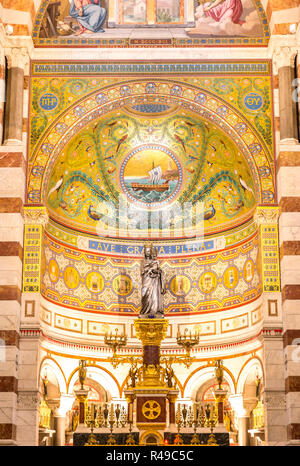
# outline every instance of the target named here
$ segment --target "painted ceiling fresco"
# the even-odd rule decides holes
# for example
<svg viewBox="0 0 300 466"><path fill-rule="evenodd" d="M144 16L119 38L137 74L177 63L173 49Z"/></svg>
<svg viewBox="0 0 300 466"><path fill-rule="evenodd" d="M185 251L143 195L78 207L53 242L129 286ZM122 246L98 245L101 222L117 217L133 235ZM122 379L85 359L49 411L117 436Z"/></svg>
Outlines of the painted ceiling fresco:
<svg viewBox="0 0 300 466"><path fill-rule="evenodd" d="M228 136L209 122L188 111L173 105L144 103L126 107L112 112L92 122L76 134L66 145L52 169L46 194L47 202L50 216L59 222L77 230L104 236L147 237L151 235L159 237L178 237L201 234L203 227L206 234L231 228L247 220L255 207L255 189L250 170L241 152Z"/></svg>
<svg viewBox="0 0 300 466"><path fill-rule="evenodd" d="M173 47L225 45L266 45L269 37L269 30L264 10L259 0L201 0L197 2L190 0L158 0L149 2L145 0L118 0L108 5L108 0L62 0L55 2L48 0L43 0L37 15L33 32L33 39L36 46L89 46L110 47Z"/></svg>

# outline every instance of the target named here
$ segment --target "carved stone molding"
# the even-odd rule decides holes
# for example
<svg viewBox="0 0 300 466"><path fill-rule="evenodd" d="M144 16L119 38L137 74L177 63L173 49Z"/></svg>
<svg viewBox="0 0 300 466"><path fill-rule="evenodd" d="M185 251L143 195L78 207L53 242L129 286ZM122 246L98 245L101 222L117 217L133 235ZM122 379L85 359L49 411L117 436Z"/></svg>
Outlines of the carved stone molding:
<svg viewBox="0 0 300 466"><path fill-rule="evenodd" d="M40 398L40 394L39 391L19 391L17 397L17 401L18 409L21 410L32 410L39 409Z"/></svg>
<svg viewBox="0 0 300 466"><path fill-rule="evenodd" d="M264 393L264 404L267 409L286 409L286 400L285 391L267 390Z"/></svg>
<svg viewBox="0 0 300 466"><path fill-rule="evenodd" d="M8 68L20 68L24 70L27 64L28 66L29 62L29 56L27 48L22 47L18 48L17 47L13 47L11 48L7 48L5 49L5 53L7 60L7 64Z"/></svg>
<svg viewBox="0 0 300 466"><path fill-rule="evenodd" d="M282 327L264 327L261 332L262 336L265 338L278 338L282 339L283 331Z"/></svg>
<svg viewBox="0 0 300 466"><path fill-rule="evenodd" d="M45 207L41 206L35 207L37 206L24 206L24 221L25 225L41 225L45 227L49 219L47 212Z"/></svg>
<svg viewBox="0 0 300 466"><path fill-rule="evenodd" d="M257 224L257 225L266 224L277 224L279 216L279 207L278 207L257 206L254 216L254 219Z"/></svg>
<svg viewBox="0 0 300 466"><path fill-rule="evenodd" d="M294 60L297 54L297 48L292 46L282 46L284 47L279 47L275 49L273 56L273 70L275 75L278 74L278 70L282 67L288 66L293 68L294 64Z"/></svg>

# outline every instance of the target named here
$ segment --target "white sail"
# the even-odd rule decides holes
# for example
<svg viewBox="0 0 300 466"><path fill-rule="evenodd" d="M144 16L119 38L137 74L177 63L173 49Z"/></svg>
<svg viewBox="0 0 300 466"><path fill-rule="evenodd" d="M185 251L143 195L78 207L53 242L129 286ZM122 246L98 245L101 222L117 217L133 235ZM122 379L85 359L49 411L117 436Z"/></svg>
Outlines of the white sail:
<svg viewBox="0 0 300 466"><path fill-rule="evenodd" d="M149 171L150 178L150 182L153 184L159 184L161 180L162 176L162 171L160 166L158 166Z"/></svg>

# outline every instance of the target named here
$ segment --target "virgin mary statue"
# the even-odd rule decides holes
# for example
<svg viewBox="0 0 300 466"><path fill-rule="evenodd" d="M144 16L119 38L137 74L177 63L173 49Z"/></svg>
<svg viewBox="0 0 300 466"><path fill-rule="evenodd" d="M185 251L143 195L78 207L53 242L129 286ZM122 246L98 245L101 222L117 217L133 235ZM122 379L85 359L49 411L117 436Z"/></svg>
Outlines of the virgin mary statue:
<svg viewBox="0 0 300 466"><path fill-rule="evenodd" d="M163 305L163 296L165 293L165 288L162 269L160 267L157 258L157 252L152 244L144 246L144 258L141 269L142 287L142 305L139 317L150 317L150 316L162 318L164 314Z"/></svg>

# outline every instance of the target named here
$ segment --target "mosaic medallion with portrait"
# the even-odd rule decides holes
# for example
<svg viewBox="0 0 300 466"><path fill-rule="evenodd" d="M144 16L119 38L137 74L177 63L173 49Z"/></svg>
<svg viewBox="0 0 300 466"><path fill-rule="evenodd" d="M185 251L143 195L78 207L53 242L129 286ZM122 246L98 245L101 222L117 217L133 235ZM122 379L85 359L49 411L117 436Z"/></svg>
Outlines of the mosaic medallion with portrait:
<svg viewBox="0 0 300 466"><path fill-rule="evenodd" d="M80 280L78 271L73 267L71 266L67 266L64 271L64 281L67 286L72 289L74 289L78 287L79 283Z"/></svg>
<svg viewBox="0 0 300 466"><path fill-rule="evenodd" d="M104 280L101 274L100 274L96 272L92 272L88 274L86 278L86 283L87 287L90 291L94 293L98 293L102 291L104 287Z"/></svg>
<svg viewBox="0 0 300 466"><path fill-rule="evenodd" d="M189 278L184 275L177 275L171 279L170 284L170 290L174 295L179 296L183 296L187 295L190 290L191 286L191 284Z"/></svg>
<svg viewBox="0 0 300 466"><path fill-rule="evenodd" d="M223 277L223 282L227 289L232 289L237 285L239 278L239 272L236 266L231 266L226 269L226 270Z"/></svg>
<svg viewBox="0 0 300 466"><path fill-rule="evenodd" d="M120 274L113 279L112 286L114 291L117 295L124 296L129 295L131 292L133 287L131 279L128 275Z"/></svg>
<svg viewBox="0 0 300 466"><path fill-rule="evenodd" d="M217 276L212 272L206 272L201 275L201 276L199 280L199 286L200 290L206 294L213 292L217 285Z"/></svg>

